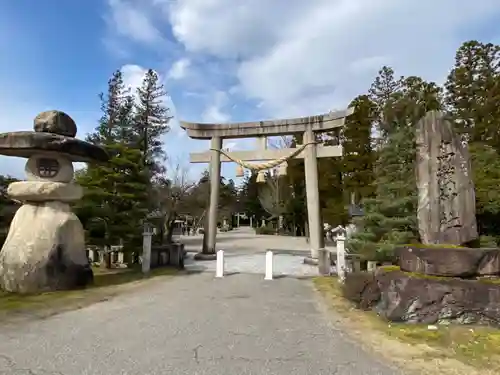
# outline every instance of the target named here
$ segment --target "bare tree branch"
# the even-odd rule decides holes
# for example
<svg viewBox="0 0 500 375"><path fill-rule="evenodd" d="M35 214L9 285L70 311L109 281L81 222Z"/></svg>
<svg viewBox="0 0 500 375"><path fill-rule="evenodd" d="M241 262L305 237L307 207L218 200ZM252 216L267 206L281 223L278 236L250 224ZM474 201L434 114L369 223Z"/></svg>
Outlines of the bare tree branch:
<svg viewBox="0 0 500 375"><path fill-rule="evenodd" d="M278 149L290 148L292 145L293 141L293 137L289 135L284 135L276 137L268 138L268 144L271 148Z"/></svg>

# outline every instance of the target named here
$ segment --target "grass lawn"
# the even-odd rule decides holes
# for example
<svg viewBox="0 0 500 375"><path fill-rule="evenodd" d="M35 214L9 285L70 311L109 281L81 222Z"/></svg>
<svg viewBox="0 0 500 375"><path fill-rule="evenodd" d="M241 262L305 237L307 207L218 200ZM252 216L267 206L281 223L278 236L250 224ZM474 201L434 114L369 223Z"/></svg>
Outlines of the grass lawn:
<svg viewBox="0 0 500 375"><path fill-rule="evenodd" d="M116 295L133 289L160 276L172 276L183 273L175 269L169 268L162 268L152 269L148 276L143 275L139 268L123 269L109 269L93 268L94 272L94 284L84 289L65 291L49 292L31 295L22 295L9 293L0 291L0 321L15 320L16 318L37 317L44 317L56 314L60 312L77 309L94 303L104 301Z"/></svg>
<svg viewBox="0 0 500 375"><path fill-rule="evenodd" d="M335 277L319 277L314 279L315 286L324 297L327 307L339 314L342 322L358 341L369 349L373 350L406 368L425 374L486 375L500 374L500 330L491 328L466 325L457 325L435 326L436 330L431 329L426 325L395 324L382 320L374 312L356 310L350 302L341 297L339 285Z"/></svg>

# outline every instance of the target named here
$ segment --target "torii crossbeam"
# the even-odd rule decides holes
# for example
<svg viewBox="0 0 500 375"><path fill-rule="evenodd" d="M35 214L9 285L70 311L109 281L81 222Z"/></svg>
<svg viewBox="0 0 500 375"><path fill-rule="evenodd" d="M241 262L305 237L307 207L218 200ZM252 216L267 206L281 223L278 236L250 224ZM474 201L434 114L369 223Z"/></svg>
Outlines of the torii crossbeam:
<svg viewBox="0 0 500 375"><path fill-rule="evenodd" d="M221 169L221 162L246 161L273 161L296 153L295 158L303 158L305 163L306 192L311 254L312 259L319 259L320 269L321 274L329 273L329 254L325 249L319 199L317 158L334 157L342 157L342 146L323 146L315 144L314 132L325 132L343 126L345 122L345 118L353 113L353 108L342 111L331 112L321 115L288 119L226 124L208 124L187 122L181 121L181 126L191 139L211 139L210 151L190 154L190 163L210 163L210 202L208 220L208 229L205 233L204 248L198 259L214 258L216 252L217 214L219 195L219 185ZM304 146L302 150L296 148L278 149L271 150L266 148L266 138L272 136L289 135L303 132ZM260 149L253 151L244 151L224 152L229 156L221 155L222 143L223 139L233 139L235 138L258 138L260 142Z"/></svg>

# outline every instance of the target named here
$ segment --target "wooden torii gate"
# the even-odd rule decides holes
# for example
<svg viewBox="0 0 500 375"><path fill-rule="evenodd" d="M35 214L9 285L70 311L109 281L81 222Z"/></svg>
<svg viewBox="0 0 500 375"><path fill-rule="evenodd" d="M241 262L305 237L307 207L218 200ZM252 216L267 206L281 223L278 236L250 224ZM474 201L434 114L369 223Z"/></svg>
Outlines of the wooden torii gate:
<svg viewBox="0 0 500 375"><path fill-rule="evenodd" d="M218 206L221 171L221 162L236 162L242 166L256 170L262 170L271 168L285 162L290 158L303 158L305 165L306 195L310 241L311 258L317 259L321 274L329 273L330 263L328 251L325 250L319 198L317 158L334 157L342 157L342 146L325 146L317 145L314 133L319 132L324 132L343 126L345 122L345 118L353 113L353 108L342 111L337 111L315 116L287 119L253 122L222 124L212 124L194 123L181 121L181 126L191 139L210 140L210 151L190 154L190 163L210 163L210 201L208 211L208 224L204 236L204 248L202 253L197 254L197 259L214 259L216 252L216 242ZM266 149L267 137L296 134L303 133L303 143L301 147L281 149ZM240 151L226 152L222 150L223 139L235 139L237 138L255 138L259 140L260 148L252 151ZM253 168L247 163L253 161L266 161L266 163Z"/></svg>

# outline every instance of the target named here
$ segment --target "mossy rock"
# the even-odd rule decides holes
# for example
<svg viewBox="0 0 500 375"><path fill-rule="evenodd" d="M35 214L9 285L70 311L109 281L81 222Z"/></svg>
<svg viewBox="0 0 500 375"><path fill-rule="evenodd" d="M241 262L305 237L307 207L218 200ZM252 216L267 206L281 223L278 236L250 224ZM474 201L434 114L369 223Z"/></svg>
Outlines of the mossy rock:
<svg viewBox="0 0 500 375"><path fill-rule="evenodd" d="M433 280L449 281L458 280L465 280L459 277L454 277L436 276L419 273L413 272L408 272L402 271L399 266L391 265L382 266L377 269L378 274L379 273L400 272L409 277L426 279ZM467 279L467 281L473 282L477 282L489 284L493 284L495 285L500 284L500 277L480 277L472 279Z"/></svg>
<svg viewBox="0 0 500 375"><path fill-rule="evenodd" d="M370 304L375 305L374 309L382 317L390 321L399 322L432 324L446 322L451 322L463 324L483 324L500 326L500 284L497 279L485 280L467 280L450 277L440 277L400 271L391 268L387 270L378 270L374 278L380 293L378 302L374 304L374 285L368 285L364 288L371 287Z"/></svg>
<svg viewBox="0 0 500 375"><path fill-rule="evenodd" d="M479 248L453 247L440 247L438 252L435 246L419 245L421 246L406 245L396 249L396 253L398 257L398 263L402 271L433 276L453 277L468 278L480 276L495 276L500 275L500 249L496 248Z"/></svg>
<svg viewBox="0 0 500 375"><path fill-rule="evenodd" d="M439 249L458 248L468 248L465 246L450 244L429 244L416 243L412 244L403 245L406 246L417 248L435 249Z"/></svg>

